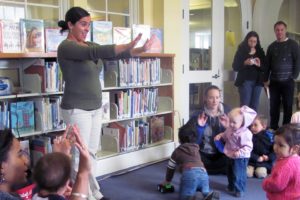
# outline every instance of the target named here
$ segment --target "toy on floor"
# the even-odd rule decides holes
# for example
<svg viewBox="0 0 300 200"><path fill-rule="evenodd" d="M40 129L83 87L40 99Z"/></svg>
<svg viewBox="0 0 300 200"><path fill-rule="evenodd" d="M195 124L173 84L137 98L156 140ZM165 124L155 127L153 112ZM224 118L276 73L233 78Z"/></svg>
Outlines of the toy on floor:
<svg viewBox="0 0 300 200"><path fill-rule="evenodd" d="M162 184L158 184L157 186L157 190L162 193L173 193L174 191L174 186L171 184L169 183L164 185Z"/></svg>

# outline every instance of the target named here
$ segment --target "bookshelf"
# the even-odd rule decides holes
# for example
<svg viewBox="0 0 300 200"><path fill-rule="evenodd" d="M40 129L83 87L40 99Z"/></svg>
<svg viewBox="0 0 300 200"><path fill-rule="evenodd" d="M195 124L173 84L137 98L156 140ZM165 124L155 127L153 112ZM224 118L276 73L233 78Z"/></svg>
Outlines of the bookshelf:
<svg viewBox="0 0 300 200"><path fill-rule="evenodd" d="M174 133L174 107L173 103L174 95L173 80L174 54L145 53L135 58L142 60L147 59L157 59L160 63L160 81L157 83L150 83L146 85L133 85L120 87L117 82L116 73L111 73L105 74L105 81L104 85L109 85L103 88L103 92L114 93L126 90L144 90L157 89L157 108L155 112L144 113L139 115L120 118L117 116L118 108L116 104L110 100L110 119L104 122L103 127L113 123L129 122L142 119L148 122L149 119L153 117L161 117L164 121L164 134L162 139L158 141L148 143L139 148L132 148L118 153L116 146L116 141L114 138L103 135L101 137L102 145L103 149L98 151L95 166L96 164L94 175L99 176L115 172L147 163L158 161L169 157L173 151L175 147L173 135ZM34 63L39 59L43 59L52 61L56 60L56 53L39 53L32 52L28 53L0 53L0 69L8 69L12 66L20 71L20 82L22 81L22 71ZM63 92L37 92L25 93L20 92L2 96L0 96L0 101L16 102L34 98L45 98L53 96L58 96L63 94ZM22 134L20 139L28 137L34 137L43 134L65 130L62 128L53 130L34 130L33 132ZM20 83L20 89L23 85Z"/></svg>
<svg viewBox="0 0 300 200"><path fill-rule="evenodd" d="M60 127L54 128L49 127L45 129L42 125L43 118L37 110L35 106L35 101L38 99L42 100L47 99L49 104L50 99L54 99L55 98L59 99L63 92L58 90L49 92L42 91L38 92L34 91L24 90L24 80L25 74L24 70L30 66L33 65L40 60L55 62L56 60L56 53L28 52L30 53L0 53L0 77L8 77L13 88L9 94L0 96L1 107L1 117L3 117L3 110L6 105L5 110L9 111L6 115L6 119L9 118L8 123L10 128L12 128L11 123L12 125L11 117L12 113L10 112L12 102L15 103L33 101L34 103L34 109L31 115L34 115L34 130L19 133L19 129L14 135L22 140L28 137L34 137L39 135L46 134L53 132L60 132L64 130L64 125L60 123ZM59 100L56 104L57 111L59 108ZM47 108L51 111L51 106ZM41 81L35 83L41 84Z"/></svg>
<svg viewBox="0 0 300 200"><path fill-rule="evenodd" d="M157 94L158 94L157 98L158 106L156 112L145 113L123 117L118 116L119 110L113 98L114 96L110 94L110 119L103 124L103 129L110 126L110 124L115 123L125 124L134 121L142 120L148 122L154 117L161 118L164 120L164 136L160 140L153 142L149 141L141 147L126 148L126 150L120 151L118 140L117 138L104 134L101 137L101 150L98 151L97 156L97 160L94 174L97 176L101 176L147 163L158 161L169 157L175 148L173 137L174 131L174 108L173 101L174 97L173 78L174 54L144 53L137 57L141 62L145 59L158 59L160 63L160 79L159 83L145 84L147 85L139 84L130 84L127 86L120 87L118 83L118 77L116 77L117 73L109 71L104 73L105 78L103 92L116 93L120 91L135 90L145 90L154 88L158 90ZM149 137L151 137L151 130L149 131ZM149 125L150 130L151 128L151 123Z"/></svg>

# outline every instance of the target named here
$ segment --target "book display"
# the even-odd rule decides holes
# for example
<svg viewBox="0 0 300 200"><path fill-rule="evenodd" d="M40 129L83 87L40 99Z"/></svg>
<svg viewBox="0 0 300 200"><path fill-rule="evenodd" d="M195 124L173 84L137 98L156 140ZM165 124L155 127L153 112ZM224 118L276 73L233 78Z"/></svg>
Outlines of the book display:
<svg viewBox="0 0 300 200"><path fill-rule="evenodd" d="M103 72L104 76L102 105L103 119L103 126L101 138L101 145L97 154L97 164L95 175L99 176L142 164L159 160L168 157L174 149L173 134L174 123L173 92L173 72L174 54L163 54L145 53L137 57L125 60L106 61ZM30 154L33 164L45 153L51 152L49 145L52 133L64 131L65 126L60 115L59 108L62 94L61 87L57 85L60 74L55 63L56 59L56 52L47 53L41 52L29 52L27 53L0 53L0 62L5 62L7 68L18 68L20 75L20 86L9 95L0 96L1 107L1 127L12 128L18 138L29 137ZM122 166L115 163L123 163ZM41 135L46 138L42 139Z"/></svg>

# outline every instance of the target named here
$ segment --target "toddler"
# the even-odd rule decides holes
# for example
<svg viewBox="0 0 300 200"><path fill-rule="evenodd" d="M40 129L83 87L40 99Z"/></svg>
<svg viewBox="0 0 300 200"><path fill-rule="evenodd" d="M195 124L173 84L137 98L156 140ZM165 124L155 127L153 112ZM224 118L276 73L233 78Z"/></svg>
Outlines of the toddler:
<svg viewBox="0 0 300 200"><path fill-rule="evenodd" d="M228 115L229 119L229 123L226 128L225 132L218 134L215 138L216 141L222 140L225 144L224 149L224 153L228 158L228 170L227 172L228 184L227 188L229 192L234 194L234 196L239 197L243 196L246 188L247 174L246 172L248 163L253 146L252 139L252 133L248 128L252 123L256 116L256 112L252 109L247 106L243 106L240 108L234 108Z"/></svg>
<svg viewBox="0 0 300 200"><path fill-rule="evenodd" d="M260 115L255 118L255 119L251 126L251 130L253 134L253 139L252 137L253 145L253 150L252 150L247 169L247 177L253 177L254 173L257 178L264 178L266 177L268 173L270 173L273 163L275 159L275 155L273 149L273 135L271 131L267 130L267 121L266 117Z"/></svg>
<svg viewBox="0 0 300 200"><path fill-rule="evenodd" d="M270 200L281 200L285 199L292 200L300 200L300 159L299 155L300 143L300 124L287 124L281 127L275 132L274 149L277 159L274 165L270 176L264 179L262 185L267 194L267 198Z"/></svg>
<svg viewBox="0 0 300 200"><path fill-rule="evenodd" d="M179 129L179 140L181 144L174 150L168 163L165 180L161 185L169 184L173 177L175 170L176 166L178 166L182 174L180 184L180 188L179 199L182 200L192 199L196 198L196 194L197 190L201 191L203 195L205 200L219 199L219 192L210 192L209 185L209 178L206 170L201 159L199 151L199 145L195 142L197 142L197 132L194 127L195 127L196 120L190 121Z"/></svg>

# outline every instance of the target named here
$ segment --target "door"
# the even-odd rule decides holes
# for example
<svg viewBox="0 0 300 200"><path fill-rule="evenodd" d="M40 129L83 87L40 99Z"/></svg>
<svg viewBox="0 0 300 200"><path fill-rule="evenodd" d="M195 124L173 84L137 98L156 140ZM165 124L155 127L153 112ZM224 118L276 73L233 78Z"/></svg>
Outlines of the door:
<svg viewBox="0 0 300 200"><path fill-rule="evenodd" d="M183 6L188 12L185 18L186 22L185 33L188 42L185 46L184 56L188 58L183 68L184 86L184 102L189 102L181 111L183 114L183 122L186 122L192 114L200 108L203 104L204 91L206 87L213 84L219 87L222 91L222 101L232 107L239 105L239 98L236 87L234 85L235 74L231 66L234 55L238 45L251 28L252 8L250 1L228 0L191 0Z"/></svg>
<svg viewBox="0 0 300 200"><path fill-rule="evenodd" d="M222 73L224 57L224 1L222 0L217 1L209 0L191 0L189 1L185 1L184 10L188 12L185 16L186 24L185 30L186 40L184 54L187 61L184 65L182 70L184 83L183 89L184 93L182 97L184 102L188 102L180 112L183 113L183 123L187 122L190 116L203 105L203 94L206 87L212 84L222 88Z"/></svg>

